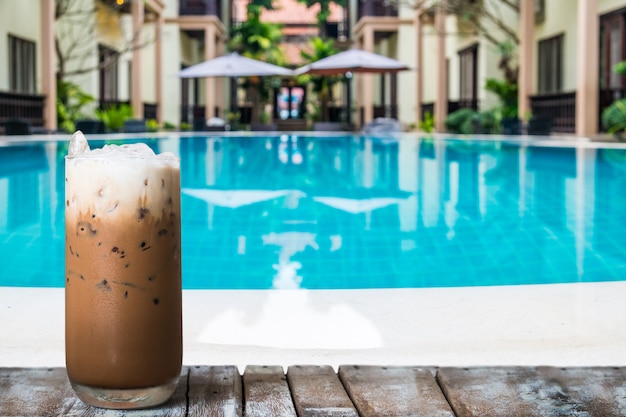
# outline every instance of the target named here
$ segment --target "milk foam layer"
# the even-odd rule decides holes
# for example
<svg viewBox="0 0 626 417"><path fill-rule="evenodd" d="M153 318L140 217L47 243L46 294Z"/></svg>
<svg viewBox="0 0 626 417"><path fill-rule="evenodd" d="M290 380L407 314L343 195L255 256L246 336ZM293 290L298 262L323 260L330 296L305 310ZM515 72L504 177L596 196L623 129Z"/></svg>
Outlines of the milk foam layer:
<svg viewBox="0 0 626 417"><path fill-rule="evenodd" d="M91 150L82 132L76 132L72 137L66 163L69 167L66 171L66 183L68 192L66 196L66 208L71 216L89 213L95 218L104 215L108 217L126 215L135 215L138 210L145 209L155 214L171 209L171 190L179 187L178 177L179 160L173 153L165 152L157 155L146 145L142 143L126 145L107 145L102 148ZM83 196L93 196L87 199Z"/></svg>

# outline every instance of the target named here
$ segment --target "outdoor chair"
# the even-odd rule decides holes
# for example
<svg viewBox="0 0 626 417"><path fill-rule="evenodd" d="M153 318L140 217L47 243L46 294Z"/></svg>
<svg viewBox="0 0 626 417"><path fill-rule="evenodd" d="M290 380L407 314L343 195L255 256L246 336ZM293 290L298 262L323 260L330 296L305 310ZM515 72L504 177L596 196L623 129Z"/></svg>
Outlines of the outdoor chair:
<svg viewBox="0 0 626 417"><path fill-rule="evenodd" d="M501 126L503 135L521 135L522 131L522 124L520 119L516 117L506 117L501 120Z"/></svg>
<svg viewBox="0 0 626 417"><path fill-rule="evenodd" d="M31 126L30 122L24 119L8 119L3 123L5 135L31 135Z"/></svg>
<svg viewBox="0 0 626 417"><path fill-rule="evenodd" d="M313 131L318 131L333 132L342 131L342 124L339 122L315 122L313 125Z"/></svg>
<svg viewBox="0 0 626 417"><path fill-rule="evenodd" d="M79 130L85 134L101 134L106 133L106 124L101 120L83 119L77 121L75 127L76 130Z"/></svg>
<svg viewBox="0 0 626 417"><path fill-rule="evenodd" d="M276 131L277 129L276 124L274 123L251 123L250 126L250 130L253 131Z"/></svg>
<svg viewBox="0 0 626 417"><path fill-rule="evenodd" d="M399 121L395 119L391 118L377 118L372 121L366 124L362 130L362 133L367 135L386 134L391 133L402 132L402 127Z"/></svg>
<svg viewBox="0 0 626 417"><path fill-rule="evenodd" d="M137 119L131 119L124 121L124 126L123 124L122 132L127 133L142 133L147 131L146 124L145 120Z"/></svg>
<svg viewBox="0 0 626 417"><path fill-rule="evenodd" d="M552 125L552 121L550 118L542 117L534 117L528 121L527 131L528 135L534 135L549 136L551 133Z"/></svg>

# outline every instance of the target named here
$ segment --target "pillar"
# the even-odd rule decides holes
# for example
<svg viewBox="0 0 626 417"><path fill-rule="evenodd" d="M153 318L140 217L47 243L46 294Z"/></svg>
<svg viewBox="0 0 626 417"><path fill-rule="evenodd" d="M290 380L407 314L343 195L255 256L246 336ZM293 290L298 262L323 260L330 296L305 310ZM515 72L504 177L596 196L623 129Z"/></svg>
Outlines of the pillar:
<svg viewBox="0 0 626 417"><path fill-rule="evenodd" d="M363 81L362 92L362 103L364 110L363 125L365 125L373 120L373 79L372 74L363 73L362 76ZM373 28L369 27L364 28L363 43L363 48L365 51L372 52L374 51L374 33Z"/></svg>
<svg viewBox="0 0 626 417"><path fill-rule="evenodd" d="M423 65L423 29L421 20L421 16L423 11L421 7L416 10L415 21L414 25L416 32L416 105L415 105L417 128L419 127L419 123L422 119L423 86L423 73L422 69Z"/></svg>
<svg viewBox="0 0 626 417"><path fill-rule="evenodd" d="M54 43L55 41L54 27L55 15L55 9L54 2L50 0L41 0L41 37L42 47L41 51L42 55L42 92L45 97L44 108L44 127L52 131L57 130L57 123L56 100L57 95L56 80L55 49Z"/></svg>
<svg viewBox="0 0 626 417"><path fill-rule="evenodd" d="M533 61L534 27L534 0L520 0L520 35L519 58L518 95L518 117L523 119L531 113L530 100L530 96L533 90L533 70L534 66Z"/></svg>
<svg viewBox="0 0 626 417"><path fill-rule="evenodd" d="M218 108L218 113L220 117L225 118L225 112L223 107L224 99L224 83L229 81L231 77L223 77L216 81L215 92L215 96L217 100L216 104ZM219 37L216 41L216 56L218 57L224 55L224 45Z"/></svg>
<svg viewBox="0 0 626 417"><path fill-rule="evenodd" d="M162 48L164 16L160 13L157 18L155 25L155 79L156 83L155 90L157 109L157 120L160 126L163 122L163 62L162 55L163 57Z"/></svg>
<svg viewBox="0 0 626 417"><path fill-rule="evenodd" d="M215 82L215 77L209 77L205 79L205 117L207 121L214 116L216 99ZM205 60L209 60L216 57L215 27L212 25L208 25L205 30Z"/></svg>
<svg viewBox="0 0 626 417"><path fill-rule="evenodd" d="M143 1L132 1L131 4L133 42L131 76L131 95L130 100L134 113L135 119L144 119L143 107L142 86L142 34L144 18L144 6Z"/></svg>
<svg viewBox="0 0 626 417"><path fill-rule="evenodd" d="M445 132L445 120L447 116L447 75L446 54L446 12L447 2L443 0L437 10L435 20L435 24L437 35L437 73L436 96L434 113L435 125L436 132Z"/></svg>
<svg viewBox="0 0 626 417"><path fill-rule="evenodd" d="M590 136L596 134L598 130L598 123L599 89L598 85L599 73L598 65L599 59L599 27L597 7L597 0L578 0L578 20L577 57L577 80L576 103L576 134L582 136Z"/></svg>

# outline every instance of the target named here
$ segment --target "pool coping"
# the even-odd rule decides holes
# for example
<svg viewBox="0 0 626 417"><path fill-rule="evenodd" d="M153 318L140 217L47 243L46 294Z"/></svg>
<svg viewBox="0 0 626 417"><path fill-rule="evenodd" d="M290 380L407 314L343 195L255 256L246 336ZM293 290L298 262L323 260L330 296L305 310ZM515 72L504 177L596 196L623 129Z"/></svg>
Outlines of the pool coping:
<svg viewBox="0 0 626 417"><path fill-rule="evenodd" d="M479 287L361 290L184 290L184 364L236 365L242 369L248 364L287 366L294 363L338 366L344 363L382 365L464 366L537 366L621 366L626 364L626 331L626 306L623 302L626 282L612 282ZM0 367L64 366L64 289L0 287Z"/></svg>
<svg viewBox="0 0 626 417"><path fill-rule="evenodd" d="M626 149L626 141L620 141L609 135L600 134L592 137L578 136L571 134L555 134L548 136L487 134L475 135L469 135L444 133L409 132L393 133L389 138L394 139L419 138L423 139L491 141L507 143L523 144L529 146L555 146L593 148L609 148ZM358 136L367 138L372 136L365 135L359 132L327 132L305 131L270 131L266 132L237 130L222 132L192 131L170 131L131 133L116 133L94 134L88 135L88 139L99 140L118 140L134 138L160 138L211 137L215 138L242 137L260 137L286 135L292 135L314 137ZM20 135L8 136L0 135L0 146L13 145L23 143L35 143L67 140L69 142L71 136L70 132L49 134Z"/></svg>

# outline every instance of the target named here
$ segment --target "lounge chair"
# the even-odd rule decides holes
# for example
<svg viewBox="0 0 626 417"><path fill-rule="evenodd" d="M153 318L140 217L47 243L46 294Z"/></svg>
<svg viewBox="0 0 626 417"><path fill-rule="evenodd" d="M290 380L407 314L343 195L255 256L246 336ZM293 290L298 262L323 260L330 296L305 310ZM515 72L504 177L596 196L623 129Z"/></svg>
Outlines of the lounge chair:
<svg viewBox="0 0 626 417"><path fill-rule="evenodd" d="M377 118L365 125L362 130L362 134L370 135L385 134L402 132L402 126L398 120L390 118Z"/></svg>
<svg viewBox="0 0 626 417"><path fill-rule="evenodd" d="M522 129L522 124L520 119L515 117L506 117L501 120L501 126L503 135L521 135Z"/></svg>
<svg viewBox="0 0 626 417"><path fill-rule="evenodd" d="M552 124L552 119L545 117L534 117L528 121L527 131L528 135L535 135L548 136L551 134Z"/></svg>
<svg viewBox="0 0 626 417"><path fill-rule="evenodd" d="M4 135L31 135L31 126L30 122L24 119L8 119L3 123L4 129Z"/></svg>
<svg viewBox="0 0 626 417"><path fill-rule="evenodd" d="M250 126L250 130L253 131L276 131L277 127L275 123L251 123Z"/></svg>
<svg viewBox="0 0 626 417"><path fill-rule="evenodd" d="M101 134L106 133L106 124L101 120L84 119L76 121L75 129L81 131L85 134Z"/></svg>
<svg viewBox="0 0 626 417"><path fill-rule="evenodd" d="M343 130L342 125L340 122L315 122L313 125L313 131L319 131L334 132L341 131Z"/></svg>
<svg viewBox="0 0 626 417"><path fill-rule="evenodd" d="M125 121L121 132L128 133L142 133L147 131L146 124L145 120L135 119L130 119Z"/></svg>

